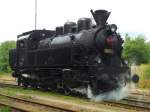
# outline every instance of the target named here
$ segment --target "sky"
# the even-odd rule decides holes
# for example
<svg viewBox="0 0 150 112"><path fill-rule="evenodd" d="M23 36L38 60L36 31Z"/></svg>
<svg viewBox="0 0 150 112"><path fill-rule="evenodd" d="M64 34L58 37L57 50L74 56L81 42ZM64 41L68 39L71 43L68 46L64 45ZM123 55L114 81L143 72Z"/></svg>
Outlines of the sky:
<svg viewBox="0 0 150 112"><path fill-rule="evenodd" d="M111 14L108 20L108 23L112 24L116 24L118 27L118 31L124 38L124 34L127 33L132 36L136 36L140 34L142 34L146 36L147 40L150 40L150 0L37 0L37 29L46 29L51 30L55 29L56 26L61 26L67 21L72 21L76 22L79 18L84 17L92 17L91 12L90 14L90 9L96 10L99 9L103 9L107 10L111 12ZM17 36L18 35L22 33L27 31L34 30L35 16L35 4L34 6L35 0L0 0L0 42L2 42L8 40L16 40Z"/></svg>

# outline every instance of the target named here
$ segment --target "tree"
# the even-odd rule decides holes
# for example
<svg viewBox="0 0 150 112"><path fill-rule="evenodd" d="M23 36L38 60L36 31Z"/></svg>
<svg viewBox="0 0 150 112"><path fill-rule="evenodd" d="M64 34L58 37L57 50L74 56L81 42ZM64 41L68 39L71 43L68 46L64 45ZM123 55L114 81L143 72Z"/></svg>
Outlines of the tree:
<svg viewBox="0 0 150 112"><path fill-rule="evenodd" d="M15 45L15 41L7 41L0 44L0 71L7 72L11 71L10 70L9 65L9 50L15 48L16 44Z"/></svg>
<svg viewBox="0 0 150 112"><path fill-rule="evenodd" d="M132 63L139 64L144 63L148 63L149 57L149 53L147 49L147 46L145 41L145 37L142 35L140 35L136 37L131 37L128 35L126 35L125 40L124 46L124 50L123 55L125 59L127 59L130 64Z"/></svg>

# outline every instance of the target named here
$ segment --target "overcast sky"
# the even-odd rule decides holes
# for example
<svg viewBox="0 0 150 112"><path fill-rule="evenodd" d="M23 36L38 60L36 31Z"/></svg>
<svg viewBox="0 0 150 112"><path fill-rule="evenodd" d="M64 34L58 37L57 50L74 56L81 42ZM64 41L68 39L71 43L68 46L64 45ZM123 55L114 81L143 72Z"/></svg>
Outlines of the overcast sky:
<svg viewBox="0 0 150 112"><path fill-rule="evenodd" d="M86 17L92 17L90 11L90 9L105 9L111 12L110 18L108 20L109 23L113 23L117 24L118 28L118 33L119 31L122 35L129 32L129 35L135 35L142 34L146 36L149 41L150 39L150 0L37 0L38 2L37 28L37 29L41 29L45 28L48 29L54 29L56 26L60 26L64 24L64 22L69 21L76 21L79 19L77 18ZM35 29L34 28L34 1L36 0L0 0L0 42L8 40L16 40L16 36L21 33L24 32Z"/></svg>

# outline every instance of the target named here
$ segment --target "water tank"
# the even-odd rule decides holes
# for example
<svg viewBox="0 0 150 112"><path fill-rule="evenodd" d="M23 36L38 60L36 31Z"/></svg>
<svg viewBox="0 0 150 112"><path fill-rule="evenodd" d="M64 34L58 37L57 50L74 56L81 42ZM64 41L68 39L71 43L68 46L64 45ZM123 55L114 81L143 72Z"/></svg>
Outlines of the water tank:
<svg viewBox="0 0 150 112"><path fill-rule="evenodd" d="M78 32L83 30L87 30L91 28L92 26L92 22L90 18L80 18L77 23L78 27Z"/></svg>

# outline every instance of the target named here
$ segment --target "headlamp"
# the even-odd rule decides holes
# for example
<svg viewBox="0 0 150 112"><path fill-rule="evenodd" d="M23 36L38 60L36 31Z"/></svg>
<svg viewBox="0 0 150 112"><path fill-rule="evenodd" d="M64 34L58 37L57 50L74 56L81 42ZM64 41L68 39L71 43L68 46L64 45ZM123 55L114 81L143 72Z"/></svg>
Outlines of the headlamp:
<svg viewBox="0 0 150 112"><path fill-rule="evenodd" d="M112 24L111 26L110 24L110 29L112 32L116 32L117 28L118 27L114 24Z"/></svg>

